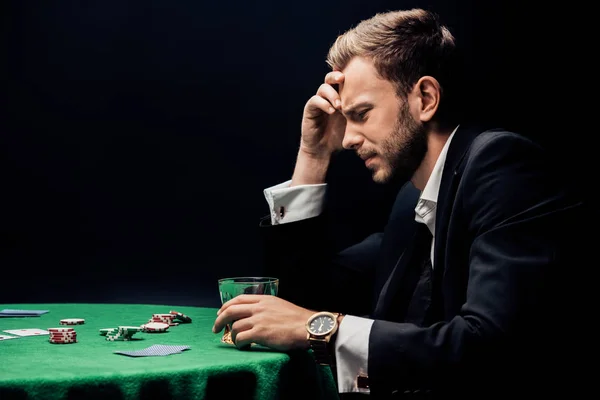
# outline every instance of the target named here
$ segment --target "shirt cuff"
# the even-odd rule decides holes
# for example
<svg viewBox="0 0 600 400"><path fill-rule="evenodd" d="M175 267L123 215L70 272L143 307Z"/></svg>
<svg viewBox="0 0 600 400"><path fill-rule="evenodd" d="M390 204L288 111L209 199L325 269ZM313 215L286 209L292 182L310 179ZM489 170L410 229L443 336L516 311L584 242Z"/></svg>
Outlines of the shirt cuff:
<svg viewBox="0 0 600 400"><path fill-rule="evenodd" d="M286 182L264 189L264 195L269 205L272 225L282 224L315 217L321 214L323 206L326 189L326 183L320 184L301 185L290 187L291 179Z"/></svg>
<svg viewBox="0 0 600 400"><path fill-rule="evenodd" d="M358 376L362 376L366 377L368 373L368 358L370 330L374 321L370 319L355 316L345 315L340 324L335 342L335 349L338 389L339 393L354 392L358 392L369 393L369 389L359 387L357 381Z"/></svg>

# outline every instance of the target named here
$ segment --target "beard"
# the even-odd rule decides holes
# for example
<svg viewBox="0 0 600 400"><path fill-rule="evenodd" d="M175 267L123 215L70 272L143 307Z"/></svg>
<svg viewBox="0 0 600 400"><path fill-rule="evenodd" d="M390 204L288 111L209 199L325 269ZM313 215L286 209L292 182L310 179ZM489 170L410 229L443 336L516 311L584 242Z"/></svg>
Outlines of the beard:
<svg viewBox="0 0 600 400"><path fill-rule="evenodd" d="M404 182L410 180L422 162L427 151L427 136L424 126L415 121L409 111L408 102L403 102L397 121L387 138L382 144L379 152L372 150L362 151L359 155L366 157L378 155L382 162L372 167L372 172L373 180L378 183L387 183L393 180Z"/></svg>

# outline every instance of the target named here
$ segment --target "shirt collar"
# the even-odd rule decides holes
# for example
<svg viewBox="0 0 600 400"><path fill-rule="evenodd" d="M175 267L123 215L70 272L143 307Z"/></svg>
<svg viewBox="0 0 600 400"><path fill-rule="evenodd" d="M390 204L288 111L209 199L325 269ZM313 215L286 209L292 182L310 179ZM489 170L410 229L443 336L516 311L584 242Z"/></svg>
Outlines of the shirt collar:
<svg viewBox="0 0 600 400"><path fill-rule="evenodd" d="M421 194L420 199L429 201L437 203L438 194L441 183L442 174L448 150L451 141L455 133L459 126L457 126L447 140L443 147L431 173L430 177L427 182L426 185Z"/></svg>
<svg viewBox="0 0 600 400"><path fill-rule="evenodd" d="M438 195L444 166L448 150L450 143L458 128L457 126L448 138L442 149L435 164L431 174L420 196L415 209L416 217L415 217L417 221L425 223L433 230L433 226L435 222L435 211L437 204Z"/></svg>

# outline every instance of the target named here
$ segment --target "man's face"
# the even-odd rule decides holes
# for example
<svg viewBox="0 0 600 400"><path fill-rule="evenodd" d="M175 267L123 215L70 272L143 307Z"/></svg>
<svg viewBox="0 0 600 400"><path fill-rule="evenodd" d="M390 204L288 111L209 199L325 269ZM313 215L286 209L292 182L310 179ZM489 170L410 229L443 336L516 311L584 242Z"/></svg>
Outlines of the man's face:
<svg viewBox="0 0 600 400"><path fill-rule="evenodd" d="M411 95L407 101L400 100L392 83L379 77L374 66L369 60L356 57L343 70L345 78L339 89L342 105L342 109L347 121L343 142L344 148L355 150L372 172L374 181L384 183L396 178L407 180L411 178L421 163L427 150L427 136L423 125L410 114Z"/></svg>

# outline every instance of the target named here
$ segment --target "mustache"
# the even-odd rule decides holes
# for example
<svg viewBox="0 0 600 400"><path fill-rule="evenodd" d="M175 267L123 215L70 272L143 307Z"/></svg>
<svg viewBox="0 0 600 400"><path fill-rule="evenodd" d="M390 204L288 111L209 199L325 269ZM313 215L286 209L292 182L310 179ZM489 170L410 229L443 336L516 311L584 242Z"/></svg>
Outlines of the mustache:
<svg viewBox="0 0 600 400"><path fill-rule="evenodd" d="M378 154L377 153L377 152L373 150L371 150L365 149L367 150L356 151L356 153L361 159L365 160Z"/></svg>

